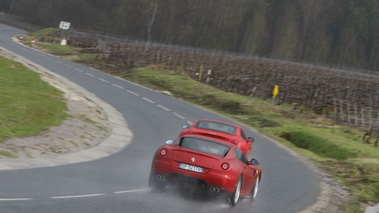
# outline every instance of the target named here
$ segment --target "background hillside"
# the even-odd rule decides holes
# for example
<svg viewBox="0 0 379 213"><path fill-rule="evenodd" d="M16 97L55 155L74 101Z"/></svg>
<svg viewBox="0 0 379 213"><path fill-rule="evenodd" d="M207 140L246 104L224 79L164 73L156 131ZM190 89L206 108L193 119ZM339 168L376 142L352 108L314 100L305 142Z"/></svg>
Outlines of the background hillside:
<svg viewBox="0 0 379 213"><path fill-rule="evenodd" d="M74 29L85 29L123 35L123 36L165 43L231 51L272 58L344 67L373 70L379 70L379 35L379 1L374 0L232 0L110 0L0 0L0 11L10 14L20 16L33 23L45 27L57 27L60 21L69 21Z"/></svg>

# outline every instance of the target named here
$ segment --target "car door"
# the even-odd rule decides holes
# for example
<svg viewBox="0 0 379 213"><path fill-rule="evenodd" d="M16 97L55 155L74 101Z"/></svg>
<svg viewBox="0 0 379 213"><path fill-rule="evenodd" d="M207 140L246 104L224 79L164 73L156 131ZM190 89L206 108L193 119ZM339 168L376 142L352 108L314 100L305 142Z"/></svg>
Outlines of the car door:
<svg viewBox="0 0 379 213"><path fill-rule="evenodd" d="M237 159L243 163L243 172L242 170L243 176L243 181L241 191L241 195L249 195L254 187L256 175L256 171L255 171L254 167L250 166L247 159L245 155L242 151L241 149L237 148L235 151L235 155Z"/></svg>

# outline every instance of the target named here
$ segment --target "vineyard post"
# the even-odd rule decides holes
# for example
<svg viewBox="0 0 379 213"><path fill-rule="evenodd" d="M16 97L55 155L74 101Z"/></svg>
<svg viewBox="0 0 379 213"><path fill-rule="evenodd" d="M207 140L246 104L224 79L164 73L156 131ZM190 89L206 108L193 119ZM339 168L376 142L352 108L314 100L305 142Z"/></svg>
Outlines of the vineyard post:
<svg viewBox="0 0 379 213"><path fill-rule="evenodd" d="M354 112L355 122L355 126L358 126L358 117L357 106L358 105L354 104Z"/></svg>
<svg viewBox="0 0 379 213"><path fill-rule="evenodd" d="M339 120L343 121L344 119L344 113L343 106L343 102L344 101L340 100L340 115L341 119Z"/></svg>
<svg viewBox="0 0 379 213"><path fill-rule="evenodd" d="M333 111L334 109L333 118L336 122L338 118L338 110L337 105L336 101L337 103L336 99L333 99Z"/></svg>
<svg viewBox="0 0 379 213"><path fill-rule="evenodd" d="M172 57L170 54L167 59L169 69L170 68L171 70L172 66L171 68Z"/></svg>
<svg viewBox="0 0 379 213"><path fill-rule="evenodd" d="M348 119L347 117L348 120L347 120L350 125L351 118L350 109L350 103L347 103L347 115Z"/></svg>
<svg viewBox="0 0 379 213"><path fill-rule="evenodd" d="M160 54L161 56L160 51L161 50L157 50L155 56L155 64L160 64L161 60L160 59Z"/></svg>

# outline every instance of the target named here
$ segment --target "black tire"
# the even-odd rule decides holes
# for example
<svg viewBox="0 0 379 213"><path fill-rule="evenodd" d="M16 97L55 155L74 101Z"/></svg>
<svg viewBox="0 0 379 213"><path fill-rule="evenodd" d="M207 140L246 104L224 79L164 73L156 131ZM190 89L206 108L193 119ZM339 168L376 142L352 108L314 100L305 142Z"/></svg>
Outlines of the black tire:
<svg viewBox="0 0 379 213"><path fill-rule="evenodd" d="M232 194L232 195L227 198L227 203L231 206L235 206L238 201L240 197L240 195L242 184L242 178L240 178L237 183L234 191Z"/></svg>
<svg viewBox="0 0 379 213"><path fill-rule="evenodd" d="M149 177L149 187L154 190L159 191L163 191L166 185L167 184L163 181L161 181L157 180L155 176L156 174L151 173Z"/></svg>

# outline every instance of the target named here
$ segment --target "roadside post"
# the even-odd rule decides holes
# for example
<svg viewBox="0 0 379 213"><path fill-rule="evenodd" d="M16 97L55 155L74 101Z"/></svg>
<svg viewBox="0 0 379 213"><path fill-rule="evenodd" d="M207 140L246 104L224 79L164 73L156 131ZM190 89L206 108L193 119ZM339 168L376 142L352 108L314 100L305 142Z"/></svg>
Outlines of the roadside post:
<svg viewBox="0 0 379 213"><path fill-rule="evenodd" d="M59 25L59 28L66 31L70 29L71 22L70 24L70 22L62 21L61 21ZM60 44L63 45L67 45L67 41L66 38L64 38L62 39Z"/></svg>
<svg viewBox="0 0 379 213"><path fill-rule="evenodd" d="M200 71L198 80L201 81L202 80L203 70L203 64L201 64L200 67Z"/></svg>
<svg viewBox="0 0 379 213"><path fill-rule="evenodd" d="M276 100L276 98L279 92L279 85L275 85L272 93L272 104L274 104Z"/></svg>
<svg viewBox="0 0 379 213"><path fill-rule="evenodd" d="M36 43L36 39L34 38L32 38L31 42L31 46L34 47L35 47Z"/></svg>
<svg viewBox="0 0 379 213"><path fill-rule="evenodd" d="M64 46L67 45L67 40L64 38L62 39L60 44Z"/></svg>

